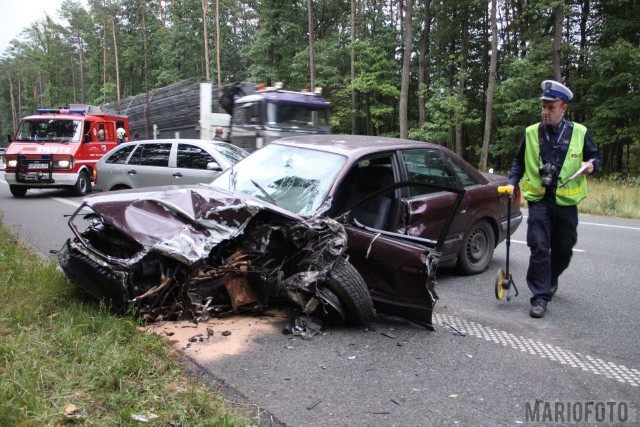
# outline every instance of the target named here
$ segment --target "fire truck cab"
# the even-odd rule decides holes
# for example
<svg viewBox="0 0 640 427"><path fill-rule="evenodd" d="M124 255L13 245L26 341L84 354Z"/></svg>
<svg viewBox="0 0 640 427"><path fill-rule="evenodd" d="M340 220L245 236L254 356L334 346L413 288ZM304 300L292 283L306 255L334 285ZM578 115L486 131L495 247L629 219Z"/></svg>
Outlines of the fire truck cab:
<svg viewBox="0 0 640 427"><path fill-rule="evenodd" d="M9 144L4 155L6 164L5 177L13 197L24 197L29 188L71 188L75 196L83 196L91 191L92 171L98 160L105 154L126 138L118 139L118 134L129 136L129 126L127 117L105 112L99 107L71 103L71 106L54 109L38 109L36 114L23 118L13 138L9 136Z"/></svg>

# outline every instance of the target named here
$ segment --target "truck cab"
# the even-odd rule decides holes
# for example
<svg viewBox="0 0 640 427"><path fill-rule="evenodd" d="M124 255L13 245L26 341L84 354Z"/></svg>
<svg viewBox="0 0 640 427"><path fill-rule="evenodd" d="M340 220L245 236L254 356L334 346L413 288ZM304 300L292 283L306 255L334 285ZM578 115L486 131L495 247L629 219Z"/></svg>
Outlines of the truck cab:
<svg viewBox="0 0 640 427"><path fill-rule="evenodd" d="M70 188L75 196L83 196L91 191L91 179L94 166L101 157L118 144L117 129L124 129L125 135L129 135L129 126L127 117L108 113L97 107L80 104L73 104L68 107L62 107L54 109L37 109L36 114L22 118L15 134L9 137L10 144L4 155L6 164L5 177L13 197L24 197L30 188Z"/></svg>
<svg viewBox="0 0 640 427"><path fill-rule="evenodd" d="M279 83L274 87L259 86L253 93L246 94L246 84L240 89L235 91L235 95L241 95L233 100L232 107L226 110L231 114L230 133L229 137L230 142L250 152L260 148L276 139L299 134L327 134L331 133L329 118L329 103L321 95L319 89L313 92L307 91L300 92L284 90Z"/></svg>

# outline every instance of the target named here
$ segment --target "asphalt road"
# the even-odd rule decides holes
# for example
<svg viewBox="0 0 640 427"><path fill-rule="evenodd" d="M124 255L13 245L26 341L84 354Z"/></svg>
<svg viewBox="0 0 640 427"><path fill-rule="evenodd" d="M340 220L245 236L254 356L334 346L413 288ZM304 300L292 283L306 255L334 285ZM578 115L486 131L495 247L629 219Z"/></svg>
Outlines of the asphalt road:
<svg viewBox="0 0 640 427"><path fill-rule="evenodd" d="M182 347L186 355L206 374L231 388L264 413L261 424L282 424L303 426L346 425L516 425L534 420L543 422L570 421L630 425L638 425L640 369L638 293L640 221L580 215L579 238L570 267L560 279L560 287L544 319L533 319L528 316L530 294L524 280L529 252L525 242L526 223L512 236L511 271L521 294L508 302L494 299L495 274L505 263L505 244L498 246L492 265L484 274L463 278L446 269L440 269L437 290L441 298L435 310L435 332L429 332L398 319L380 316L372 330L331 328L309 340L282 334L283 321L275 321L243 339L242 349L213 358L205 357L207 343ZM59 248L70 233L63 215L72 213L81 200L59 190L31 190L24 199L13 199L5 182L0 179L0 210L3 223L44 255Z"/></svg>

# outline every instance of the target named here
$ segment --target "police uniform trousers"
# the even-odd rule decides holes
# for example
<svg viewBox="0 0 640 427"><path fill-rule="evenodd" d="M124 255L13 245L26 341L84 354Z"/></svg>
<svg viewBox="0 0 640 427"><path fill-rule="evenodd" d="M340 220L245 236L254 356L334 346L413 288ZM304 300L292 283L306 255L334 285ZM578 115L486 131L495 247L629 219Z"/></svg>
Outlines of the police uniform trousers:
<svg viewBox="0 0 640 427"><path fill-rule="evenodd" d="M551 300L550 289L552 280L556 280L569 265L572 255L572 249L577 241L577 235L578 215L577 206L557 206L553 192L548 190L542 200L535 202L528 202L529 214L528 218L527 241L531 254L526 278L528 286L533 295L531 299L531 304L538 302L546 303Z"/></svg>

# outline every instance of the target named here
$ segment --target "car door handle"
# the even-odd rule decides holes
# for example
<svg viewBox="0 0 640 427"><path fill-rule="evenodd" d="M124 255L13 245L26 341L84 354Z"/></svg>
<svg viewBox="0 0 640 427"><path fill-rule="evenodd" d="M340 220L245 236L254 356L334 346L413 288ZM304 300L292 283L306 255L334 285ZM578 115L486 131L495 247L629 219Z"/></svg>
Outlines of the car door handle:
<svg viewBox="0 0 640 427"><path fill-rule="evenodd" d="M173 174L173 177L179 178L183 177L182 173L178 172L178 173Z"/></svg>
<svg viewBox="0 0 640 427"><path fill-rule="evenodd" d="M136 170L131 170L127 171L127 174L133 175L137 174Z"/></svg>

